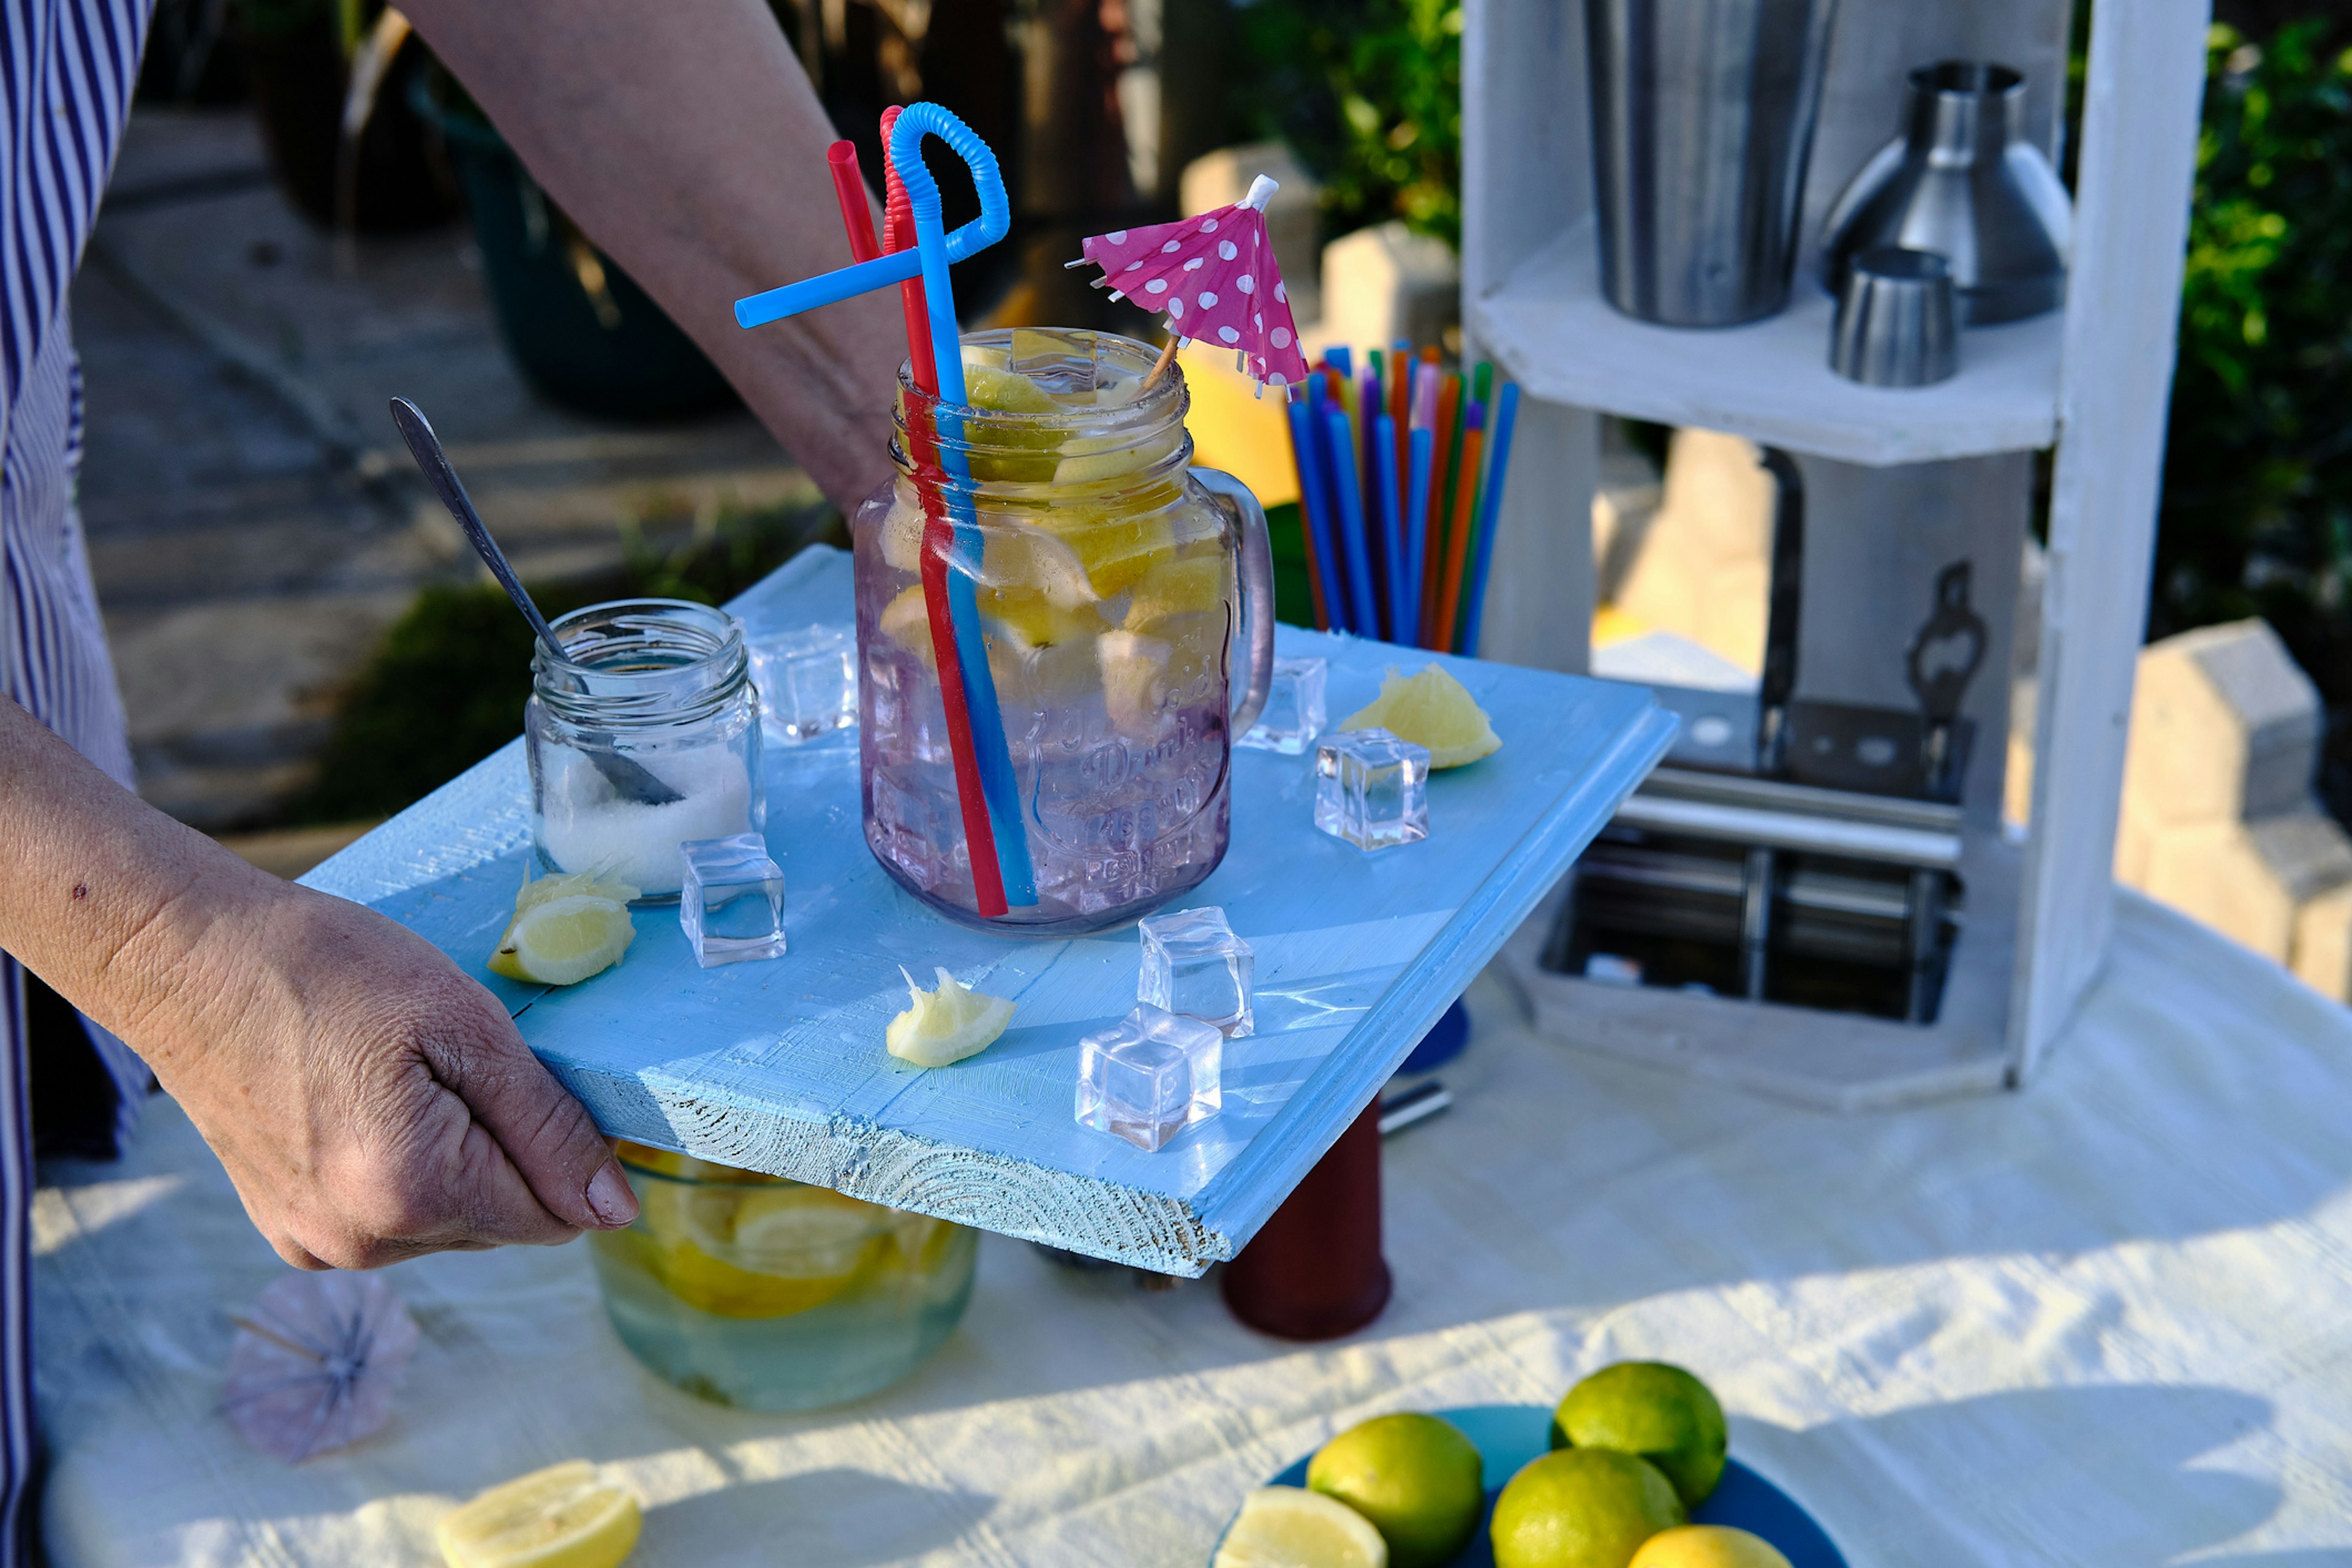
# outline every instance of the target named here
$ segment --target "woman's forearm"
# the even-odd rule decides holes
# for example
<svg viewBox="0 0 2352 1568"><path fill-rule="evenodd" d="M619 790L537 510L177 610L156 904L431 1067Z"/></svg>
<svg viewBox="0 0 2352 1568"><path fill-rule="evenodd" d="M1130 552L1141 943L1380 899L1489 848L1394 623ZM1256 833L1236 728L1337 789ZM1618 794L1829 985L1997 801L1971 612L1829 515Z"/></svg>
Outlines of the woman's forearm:
<svg viewBox="0 0 2352 1568"><path fill-rule="evenodd" d="M7 846L8 882L0 891L0 945L75 1005L125 1038L154 1032L142 1026L158 1009L202 1006L203 997L173 983L214 921L266 895L271 881L217 844L138 801L11 700L0 697L0 843Z"/></svg>
<svg viewBox="0 0 2352 1568"><path fill-rule="evenodd" d="M903 356L895 295L871 294L750 332L735 326L731 303L740 297L849 263L824 154L835 133L768 6L756 0L404 0L404 11L487 110L541 184L697 340L835 503L847 510L884 476L896 367Z"/></svg>

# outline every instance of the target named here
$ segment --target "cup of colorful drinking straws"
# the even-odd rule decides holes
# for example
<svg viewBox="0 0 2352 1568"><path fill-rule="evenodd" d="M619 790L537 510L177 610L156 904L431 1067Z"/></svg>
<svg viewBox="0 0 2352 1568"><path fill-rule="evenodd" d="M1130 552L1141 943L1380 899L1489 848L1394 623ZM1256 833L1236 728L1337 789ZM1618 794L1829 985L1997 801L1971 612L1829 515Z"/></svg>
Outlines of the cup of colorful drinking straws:
<svg viewBox="0 0 2352 1568"><path fill-rule="evenodd" d="M1482 362L1467 375L1443 368L1439 350L1399 341L1388 351L1371 350L1359 371L1348 347L1328 347L1287 407L1317 626L1436 651L1475 653L1519 397L1517 384L1495 389L1493 365Z"/></svg>

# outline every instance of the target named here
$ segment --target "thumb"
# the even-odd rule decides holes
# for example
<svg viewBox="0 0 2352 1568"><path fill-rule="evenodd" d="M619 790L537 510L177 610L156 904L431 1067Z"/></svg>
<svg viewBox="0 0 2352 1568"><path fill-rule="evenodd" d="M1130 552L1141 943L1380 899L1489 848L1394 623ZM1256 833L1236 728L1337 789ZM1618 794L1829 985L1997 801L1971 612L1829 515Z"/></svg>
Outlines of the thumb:
<svg viewBox="0 0 2352 1568"><path fill-rule="evenodd" d="M467 1104L476 1121L496 1139L541 1205L572 1226L588 1229L618 1229L635 1221L640 1207L619 1163L587 1110L530 1052L504 1010L487 991L476 985L480 1008L488 1013L452 1063L436 1065L446 1086Z"/></svg>

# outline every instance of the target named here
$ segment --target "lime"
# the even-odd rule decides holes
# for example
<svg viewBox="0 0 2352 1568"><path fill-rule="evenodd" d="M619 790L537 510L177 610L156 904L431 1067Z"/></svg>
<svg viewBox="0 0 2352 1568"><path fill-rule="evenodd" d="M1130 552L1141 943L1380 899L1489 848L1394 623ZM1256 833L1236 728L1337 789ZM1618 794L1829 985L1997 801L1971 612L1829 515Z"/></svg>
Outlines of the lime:
<svg viewBox="0 0 2352 1568"><path fill-rule="evenodd" d="M1734 1527L1716 1525L1689 1525L1668 1530L1650 1538L1636 1553L1629 1568L1791 1568L1787 1557L1763 1539Z"/></svg>
<svg viewBox="0 0 2352 1568"><path fill-rule="evenodd" d="M1461 1431L1439 1417L1417 1412L1375 1417L1335 1436L1313 1456L1307 1477L1309 1489L1339 1500L1371 1521L1387 1543L1394 1568L1432 1568L1454 1559L1475 1532L1485 1501L1480 1454Z"/></svg>
<svg viewBox="0 0 2352 1568"><path fill-rule="evenodd" d="M893 1018L887 1030L886 1044L890 1054L920 1068L942 1067L978 1053L1000 1037L1014 1010L1013 1002L983 994L961 986L945 967L937 968L938 989L924 992L901 967L912 999L910 1008Z"/></svg>
<svg viewBox="0 0 2352 1568"><path fill-rule="evenodd" d="M1682 1368L1663 1363L1628 1362L1607 1366L1570 1388L1554 1414L1553 1445L1618 1451L1644 1457L1667 1477L1685 1507L1695 1507L1712 1493L1720 1479L1727 1447L1727 1429L1721 1407L1704 1382Z"/></svg>
<svg viewBox="0 0 2352 1568"><path fill-rule="evenodd" d="M1317 1492L1288 1487L1266 1487L1249 1494L1217 1551L1211 1568L1384 1568L1391 1559L1380 1532L1352 1510Z"/></svg>
<svg viewBox="0 0 2352 1568"><path fill-rule="evenodd" d="M603 1479L596 1466L583 1459L551 1466L488 1489L444 1516L436 1527L436 1542L448 1568L615 1568L634 1549L641 1525L641 1505L626 1488Z"/></svg>
<svg viewBox="0 0 2352 1568"><path fill-rule="evenodd" d="M1653 1535L1684 1522L1685 1512L1666 1478L1644 1459L1608 1450L1572 1448L1549 1453L1528 1464L1504 1487L1494 1513L1490 1532L1497 1568L1628 1568L1639 1548Z"/></svg>
<svg viewBox="0 0 2352 1568"><path fill-rule="evenodd" d="M1485 712L1460 682L1440 667L1431 664L1406 679L1392 666L1386 673L1380 694L1371 704L1347 718L1337 728L1341 731L1380 728L1429 750L1432 769L1448 768L1474 762L1499 750L1501 743Z"/></svg>
<svg viewBox="0 0 2352 1568"><path fill-rule="evenodd" d="M586 893L547 898L518 911L488 963L493 972L516 980L555 985L575 984L618 962L634 939L633 922L625 903Z"/></svg>

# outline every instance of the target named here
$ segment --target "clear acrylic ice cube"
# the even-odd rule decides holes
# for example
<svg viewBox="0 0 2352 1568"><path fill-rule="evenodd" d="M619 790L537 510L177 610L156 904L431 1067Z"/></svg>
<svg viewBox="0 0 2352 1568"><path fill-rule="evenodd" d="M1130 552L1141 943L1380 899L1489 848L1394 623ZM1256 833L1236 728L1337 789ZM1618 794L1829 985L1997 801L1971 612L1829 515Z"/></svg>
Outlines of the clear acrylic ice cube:
<svg viewBox="0 0 2352 1568"><path fill-rule="evenodd" d="M680 923L689 945L702 967L781 956L786 952L786 935L782 918L785 885L783 874L757 833L712 839L688 841L679 845L685 871L678 904Z"/></svg>
<svg viewBox="0 0 2352 1568"><path fill-rule="evenodd" d="M749 646L751 680L761 696L763 735L795 743L856 724L857 717L856 644L853 628L815 624L798 631L753 642Z"/></svg>
<svg viewBox="0 0 2352 1568"><path fill-rule="evenodd" d="M1314 819L1316 827L1367 852L1419 841L1428 837L1426 787L1430 752L1424 747L1405 742L1382 728L1340 731L1322 740L1318 748Z"/></svg>
<svg viewBox="0 0 2352 1568"><path fill-rule="evenodd" d="M1220 1109L1223 1035L1207 1024L1149 1005L1139 1005L1116 1025L1082 1038L1076 1110L1077 1122L1121 1138L1148 1152L1156 1151L1192 1124L1215 1115Z"/></svg>
<svg viewBox="0 0 2352 1568"><path fill-rule="evenodd" d="M1207 1024L1230 1039L1253 1033L1254 952L1249 944L1233 932L1222 908L1212 906L1151 915L1139 922L1142 949L1137 1000Z"/></svg>
<svg viewBox="0 0 2352 1568"><path fill-rule="evenodd" d="M1256 723L1235 743L1246 747L1271 751L1286 755L1301 755L1321 732L1326 721L1327 661L1319 658L1276 658L1265 704Z"/></svg>

